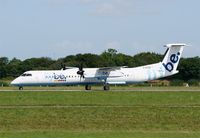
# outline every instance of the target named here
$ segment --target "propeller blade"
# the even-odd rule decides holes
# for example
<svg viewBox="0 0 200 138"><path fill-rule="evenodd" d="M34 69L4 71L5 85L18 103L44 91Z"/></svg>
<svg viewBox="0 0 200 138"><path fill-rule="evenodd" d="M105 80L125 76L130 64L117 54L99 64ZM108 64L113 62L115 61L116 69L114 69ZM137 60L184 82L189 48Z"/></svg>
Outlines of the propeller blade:
<svg viewBox="0 0 200 138"><path fill-rule="evenodd" d="M65 64L61 63L62 70L66 70L66 68Z"/></svg>
<svg viewBox="0 0 200 138"><path fill-rule="evenodd" d="M77 74L81 75L80 76L80 80L81 82L81 78L85 78L84 73L85 71L83 69L83 65L82 63L79 67L79 71L78 69Z"/></svg>

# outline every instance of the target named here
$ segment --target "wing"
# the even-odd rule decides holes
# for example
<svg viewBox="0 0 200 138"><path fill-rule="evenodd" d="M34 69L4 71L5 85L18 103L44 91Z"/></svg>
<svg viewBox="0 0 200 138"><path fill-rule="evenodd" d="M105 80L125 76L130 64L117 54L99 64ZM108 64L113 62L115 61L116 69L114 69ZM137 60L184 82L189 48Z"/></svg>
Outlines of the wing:
<svg viewBox="0 0 200 138"><path fill-rule="evenodd" d="M99 80L106 80L107 78L111 78L122 77L124 75L120 70L120 69L125 68L127 67L125 66L121 67L108 67L98 68L96 72L94 73L96 74L86 75L85 74L85 78L95 78Z"/></svg>
<svg viewBox="0 0 200 138"><path fill-rule="evenodd" d="M127 68L127 66L121 66L119 67L104 67L97 69L100 71L111 71L120 70L122 68Z"/></svg>

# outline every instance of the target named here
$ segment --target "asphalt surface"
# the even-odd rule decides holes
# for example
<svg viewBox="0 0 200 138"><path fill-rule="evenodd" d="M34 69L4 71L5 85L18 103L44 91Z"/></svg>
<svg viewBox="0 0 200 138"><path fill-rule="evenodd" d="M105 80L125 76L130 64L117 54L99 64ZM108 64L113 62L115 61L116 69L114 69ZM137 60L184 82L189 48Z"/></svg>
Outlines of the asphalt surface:
<svg viewBox="0 0 200 138"><path fill-rule="evenodd" d="M181 90L176 89L178 90L166 90L164 89L162 90L163 89L159 90L161 89L156 90L152 89L146 90L138 90L140 89L136 90L138 89L134 90L112 90L112 89L108 91L100 90L95 90L95 89L90 91L82 90L58 90L60 89L54 90L29 90L23 89L25 90L0 90L0 92L81 92L79 91L86 92L100 92L98 91L107 92L200 92L200 88L199 90L191 90L189 89L185 90L179 89Z"/></svg>

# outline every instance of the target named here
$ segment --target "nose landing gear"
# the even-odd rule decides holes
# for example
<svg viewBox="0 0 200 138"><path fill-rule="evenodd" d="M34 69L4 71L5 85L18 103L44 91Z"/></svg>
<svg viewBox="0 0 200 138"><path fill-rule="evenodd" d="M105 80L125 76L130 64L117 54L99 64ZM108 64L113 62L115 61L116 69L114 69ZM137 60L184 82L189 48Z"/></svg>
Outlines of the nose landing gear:
<svg viewBox="0 0 200 138"><path fill-rule="evenodd" d="M19 86L19 90L23 90L23 87L21 86Z"/></svg>

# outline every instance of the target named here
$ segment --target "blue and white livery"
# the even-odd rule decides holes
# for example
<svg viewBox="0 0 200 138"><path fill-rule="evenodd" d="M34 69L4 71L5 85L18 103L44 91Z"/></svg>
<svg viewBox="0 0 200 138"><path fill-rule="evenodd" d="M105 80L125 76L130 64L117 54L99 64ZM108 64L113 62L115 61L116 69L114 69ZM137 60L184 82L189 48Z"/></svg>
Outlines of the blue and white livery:
<svg viewBox="0 0 200 138"><path fill-rule="evenodd" d="M23 89L23 86L34 86L67 85L85 85L85 90L91 90L91 85L98 84L104 84L104 90L109 90L109 84L127 84L138 83L157 79L173 75L178 73L177 69L183 50L183 49L186 44L166 44L167 49L163 61L158 63L139 67L134 68L120 67L116 67L94 68L82 68L70 67L65 69L59 70L37 71L28 71L24 73L20 76L11 82L11 85L17 86L21 89Z"/></svg>

